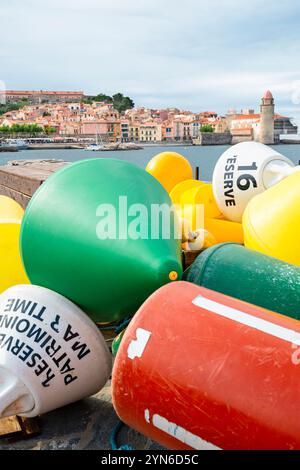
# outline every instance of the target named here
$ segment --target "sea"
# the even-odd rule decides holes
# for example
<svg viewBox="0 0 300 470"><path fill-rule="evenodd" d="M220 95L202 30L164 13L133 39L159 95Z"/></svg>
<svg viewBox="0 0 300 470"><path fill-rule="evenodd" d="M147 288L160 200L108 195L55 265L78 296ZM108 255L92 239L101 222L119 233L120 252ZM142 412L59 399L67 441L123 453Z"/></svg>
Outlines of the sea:
<svg viewBox="0 0 300 470"><path fill-rule="evenodd" d="M187 158L190 162L194 170L199 166L199 179L205 181L211 181L214 167L219 157L230 146L165 146L149 146L139 150L113 151L107 151L95 152L78 149L74 149L62 150L58 149L44 150L25 150L14 153L8 153L4 152L0 153L0 165L3 165L12 160L51 159L59 159L71 162L92 158L111 158L124 160L145 168L152 157L163 151L173 151L179 153ZM283 145L277 145L273 147L276 151L291 159L297 165L300 159L300 145L294 144L285 144Z"/></svg>

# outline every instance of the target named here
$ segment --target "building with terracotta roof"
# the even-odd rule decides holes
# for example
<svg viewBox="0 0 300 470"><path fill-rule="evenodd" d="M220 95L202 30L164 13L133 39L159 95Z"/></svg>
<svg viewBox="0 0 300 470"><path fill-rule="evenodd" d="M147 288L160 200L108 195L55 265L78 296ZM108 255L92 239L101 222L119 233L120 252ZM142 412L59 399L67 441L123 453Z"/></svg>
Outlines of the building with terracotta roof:
<svg viewBox="0 0 300 470"><path fill-rule="evenodd" d="M123 142L128 142L130 139L130 121L128 120L121 120L120 124L121 140Z"/></svg>
<svg viewBox="0 0 300 470"><path fill-rule="evenodd" d="M298 129L296 125L293 124L291 118L275 113L275 104L273 96L270 90L267 90L264 94L261 100L260 113L255 113L254 110L246 109L239 113L233 110L227 113L226 118L230 131L233 136L233 143L237 143L243 141L254 140L266 144L272 144L279 141L281 134L297 134Z"/></svg>
<svg viewBox="0 0 300 470"><path fill-rule="evenodd" d="M137 142L139 141L140 137L140 124L137 122L132 122L129 126L129 137L130 141Z"/></svg>
<svg viewBox="0 0 300 470"><path fill-rule="evenodd" d="M279 140L279 134L297 133L297 128L288 117L278 115L274 113L274 100L271 92L267 90L262 99L261 112L257 113L252 109L244 109L239 113L232 109L226 116L219 116L213 111L205 111L196 113L186 110L180 110L176 108L152 109L143 107L130 109L121 115L114 107L112 103L100 102L89 103L81 101L77 95L83 96L83 92L49 92L49 96L54 96L47 101L47 92L16 92L20 93L33 93L38 101L41 97L41 93L45 93L43 102L34 102L19 109L10 111L0 117L0 124L11 126L15 123L29 124L34 123L45 128L54 127L60 135L79 135L94 136L99 133L105 141L175 142L196 142L201 136L201 127L206 124L212 125L215 133L223 134L231 131L234 142L249 140L265 141L273 133L275 141ZM12 91L10 97L16 99ZM272 121L269 119L273 111Z"/></svg>
<svg viewBox="0 0 300 470"><path fill-rule="evenodd" d="M0 90L0 96L3 96L5 101L8 103L13 102L18 102L23 99L27 99L30 104L52 103L69 102L81 101L84 97L84 93L81 91L73 91L75 92L67 91L46 91L42 90L36 91L32 91Z"/></svg>
<svg viewBox="0 0 300 470"><path fill-rule="evenodd" d="M162 140L162 127L160 123L153 121L150 121L140 124L139 131L139 138L140 142L161 142Z"/></svg>
<svg viewBox="0 0 300 470"><path fill-rule="evenodd" d="M162 123L162 141L167 141L171 142L174 141L174 131L173 120L164 120Z"/></svg>

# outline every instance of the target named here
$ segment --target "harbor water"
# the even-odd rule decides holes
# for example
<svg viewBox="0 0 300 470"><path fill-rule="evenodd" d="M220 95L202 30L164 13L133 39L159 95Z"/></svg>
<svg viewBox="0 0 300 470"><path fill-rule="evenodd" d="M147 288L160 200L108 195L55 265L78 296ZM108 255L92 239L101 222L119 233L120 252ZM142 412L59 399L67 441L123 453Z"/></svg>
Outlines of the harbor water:
<svg viewBox="0 0 300 470"><path fill-rule="evenodd" d="M59 159L71 162L89 158L115 158L125 160L144 168L153 156L164 151L174 151L179 153L186 157L190 162L194 169L198 166L200 169L200 179L210 181L212 177L213 170L217 161L220 156L229 146L165 146L146 146L140 150L94 152L77 149L73 149L63 150L59 149L47 150L25 150L14 153L8 153L4 152L0 154L0 165L3 165L12 160L49 159ZM300 146L296 144L282 145L274 145L274 149L289 158L297 165L300 158Z"/></svg>

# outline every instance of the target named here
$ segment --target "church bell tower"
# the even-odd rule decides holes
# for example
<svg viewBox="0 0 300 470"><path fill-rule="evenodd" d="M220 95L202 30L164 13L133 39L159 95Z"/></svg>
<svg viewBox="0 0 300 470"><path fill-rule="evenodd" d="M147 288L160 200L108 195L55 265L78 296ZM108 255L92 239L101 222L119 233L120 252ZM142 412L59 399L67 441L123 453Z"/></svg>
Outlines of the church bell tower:
<svg viewBox="0 0 300 470"><path fill-rule="evenodd" d="M262 98L260 109L261 116L259 136L259 142L266 144L274 144L274 110L275 108L274 99L272 94L268 89Z"/></svg>

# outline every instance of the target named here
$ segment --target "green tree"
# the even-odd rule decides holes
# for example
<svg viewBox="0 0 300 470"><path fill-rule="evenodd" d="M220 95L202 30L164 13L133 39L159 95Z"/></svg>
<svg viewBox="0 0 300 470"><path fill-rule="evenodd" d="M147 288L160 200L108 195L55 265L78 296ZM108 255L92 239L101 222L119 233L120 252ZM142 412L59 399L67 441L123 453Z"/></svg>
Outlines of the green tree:
<svg viewBox="0 0 300 470"><path fill-rule="evenodd" d="M18 124L13 124L10 129L11 132L14 133L19 133L24 132L24 125L22 126Z"/></svg>
<svg viewBox="0 0 300 470"><path fill-rule="evenodd" d="M46 111L43 112L43 117L50 117L51 115L52 114Z"/></svg>
<svg viewBox="0 0 300 470"><path fill-rule="evenodd" d="M134 103L132 99L130 97L126 97L122 94L120 93L116 93L118 94L114 94L112 98L113 100L113 106L117 111L121 113L127 110L127 109L131 109L134 107Z"/></svg>
<svg viewBox="0 0 300 470"><path fill-rule="evenodd" d="M26 126L25 124L27 130L24 130L24 132L28 132L30 134L39 134L43 133L43 128L40 126L34 123L35 124L29 124Z"/></svg>
<svg viewBox="0 0 300 470"><path fill-rule="evenodd" d="M106 95L102 93L101 93L97 95L96 95L93 100L96 101L100 102L104 101L102 102L112 103L112 101L113 101L111 96Z"/></svg>
<svg viewBox="0 0 300 470"><path fill-rule="evenodd" d="M3 125L4 126L0 126L0 133L5 134L21 134L21 133L30 135L34 136L38 134L53 134L57 132L56 129L50 126L45 126L45 128L42 127L35 123L25 124L20 124L14 123L11 127Z"/></svg>
<svg viewBox="0 0 300 470"><path fill-rule="evenodd" d="M81 101L86 104L91 104L96 101L97 102L101 102L112 103L114 108L119 112L121 113L125 111L134 107L134 103L132 99L129 97L124 96L122 93L117 93L112 96L112 97L102 93L98 94L98 95L84 99L84 100Z"/></svg>
<svg viewBox="0 0 300 470"><path fill-rule="evenodd" d="M45 126L44 129L45 134L49 135L52 134L56 133L56 129L50 126Z"/></svg>
<svg viewBox="0 0 300 470"><path fill-rule="evenodd" d="M6 134L10 132L10 127L5 125L1 126L0 127L0 133L4 133Z"/></svg>
<svg viewBox="0 0 300 470"><path fill-rule="evenodd" d="M214 132L214 127L210 124L205 124L201 126L200 131L204 133L210 133Z"/></svg>
<svg viewBox="0 0 300 470"><path fill-rule="evenodd" d="M22 133L32 135L40 134L44 133L44 131L42 127L34 123L35 124L20 124L14 123L11 127L7 126L2 126L0 127L0 131L1 133L12 134L20 134Z"/></svg>
<svg viewBox="0 0 300 470"><path fill-rule="evenodd" d="M28 99L24 98L17 102L10 103L4 104L0 104L0 115L4 115L3 114L8 112L17 110L21 109L26 106L27 106L28 102Z"/></svg>

